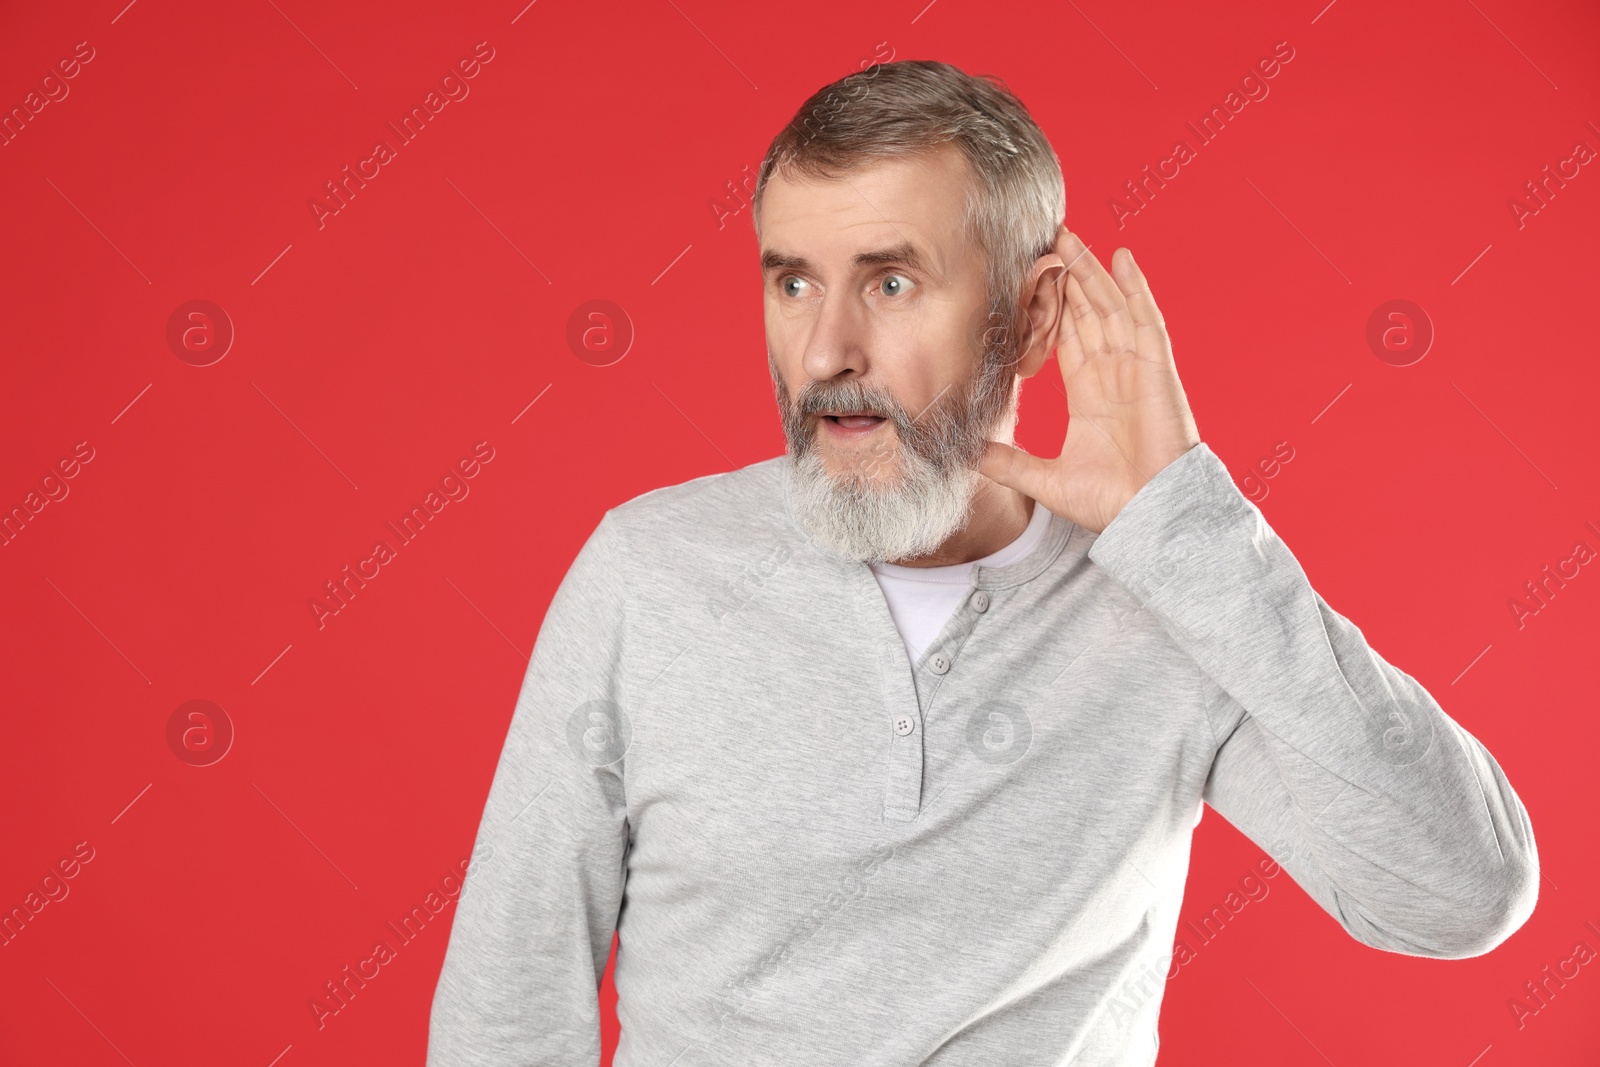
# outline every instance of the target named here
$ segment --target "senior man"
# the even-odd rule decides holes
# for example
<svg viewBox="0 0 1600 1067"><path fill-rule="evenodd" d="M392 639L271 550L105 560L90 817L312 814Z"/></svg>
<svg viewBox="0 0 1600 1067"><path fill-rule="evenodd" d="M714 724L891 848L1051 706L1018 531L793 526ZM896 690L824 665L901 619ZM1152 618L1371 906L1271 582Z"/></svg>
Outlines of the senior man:
<svg viewBox="0 0 1600 1067"><path fill-rule="evenodd" d="M1117 248L1109 270L1066 228L1060 163L1026 109L1003 85L929 60L873 65L818 92L771 143L754 199L769 365L787 443L785 455L645 493L607 511L569 569L543 620L484 812L432 1009L429 1067L597 1064L601 1050L596 990L616 931L620 1066L1152 1064L1162 983L1192 949L1173 946L1193 830L1207 803L1273 857L1353 938L1381 950L1442 959L1484 954L1516 930L1536 903L1539 864L1528 815L1495 760L1415 679L1387 662L1311 586L1299 563L1201 439L1177 375L1164 319L1132 254ZM1014 447L1018 389L1054 357L1070 405L1060 457L1038 458Z"/></svg>

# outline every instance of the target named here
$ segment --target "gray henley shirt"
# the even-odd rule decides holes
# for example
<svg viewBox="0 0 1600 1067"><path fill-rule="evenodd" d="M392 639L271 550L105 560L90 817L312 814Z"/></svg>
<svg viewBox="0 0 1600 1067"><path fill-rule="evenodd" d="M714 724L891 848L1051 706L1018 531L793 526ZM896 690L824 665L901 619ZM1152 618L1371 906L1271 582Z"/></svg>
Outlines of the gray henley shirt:
<svg viewBox="0 0 1600 1067"><path fill-rule="evenodd" d="M617 932L618 1067L1006 1065L1146 1066L1155 1062L1161 987L1171 961L1193 830L1206 803L1257 844L1358 942L1395 953L1450 959L1486 953L1520 926L1536 904L1539 866L1529 816L1496 761L1414 678L1385 661L1312 587L1297 560L1203 442L1159 472L1098 536L1054 515L1041 545L1011 565L974 568L969 596L913 665L869 568L814 549L786 507L787 456L648 492L606 512L560 584L541 626L485 806L431 1011L428 1067L575 1067L600 1061L598 984Z"/></svg>

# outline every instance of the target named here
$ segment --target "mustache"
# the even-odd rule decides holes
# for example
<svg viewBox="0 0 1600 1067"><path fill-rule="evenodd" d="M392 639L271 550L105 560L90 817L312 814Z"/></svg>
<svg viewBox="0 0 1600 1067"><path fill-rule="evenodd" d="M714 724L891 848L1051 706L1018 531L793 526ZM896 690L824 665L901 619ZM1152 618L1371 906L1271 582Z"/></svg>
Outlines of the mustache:
<svg viewBox="0 0 1600 1067"><path fill-rule="evenodd" d="M914 414L885 389L867 387L858 383L844 382L810 382L791 406L794 416L798 419L828 411L867 411L879 414L895 424L903 439L920 429L926 432L930 424L916 425L926 416L931 416L943 405L951 404L957 391L949 385Z"/></svg>
<svg viewBox="0 0 1600 1067"><path fill-rule="evenodd" d="M875 412L898 421L905 417L905 408L884 390L867 388L858 384L814 382L807 385L794 405L798 414L804 416L834 410L858 410Z"/></svg>
<svg viewBox="0 0 1600 1067"><path fill-rule="evenodd" d="M901 462L919 462L940 470L956 466L975 468L981 458L987 436L1016 402L1010 365L982 362L965 381L952 381L914 412L906 407L882 384L852 378L810 379L791 392L769 346L767 361L786 441L786 452L799 462L820 447L821 412L832 410L874 411L895 424L894 438L880 442L881 447L901 454Z"/></svg>

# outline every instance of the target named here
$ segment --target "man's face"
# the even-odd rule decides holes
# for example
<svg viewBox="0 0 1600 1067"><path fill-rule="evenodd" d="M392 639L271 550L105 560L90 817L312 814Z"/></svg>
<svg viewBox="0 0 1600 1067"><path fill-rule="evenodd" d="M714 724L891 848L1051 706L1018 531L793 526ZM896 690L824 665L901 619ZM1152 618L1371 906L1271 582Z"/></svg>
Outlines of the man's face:
<svg viewBox="0 0 1600 1067"><path fill-rule="evenodd" d="M791 502L799 519L821 545L844 557L869 562L908 559L931 552L962 527L981 477L976 470L985 442L997 430L1008 442L1015 411L1014 368L983 356L982 342L990 322L983 253L968 242L961 228L969 171L955 146L942 145L934 152L874 162L827 181L773 177L764 189L761 218L765 329L769 360L792 463Z"/></svg>

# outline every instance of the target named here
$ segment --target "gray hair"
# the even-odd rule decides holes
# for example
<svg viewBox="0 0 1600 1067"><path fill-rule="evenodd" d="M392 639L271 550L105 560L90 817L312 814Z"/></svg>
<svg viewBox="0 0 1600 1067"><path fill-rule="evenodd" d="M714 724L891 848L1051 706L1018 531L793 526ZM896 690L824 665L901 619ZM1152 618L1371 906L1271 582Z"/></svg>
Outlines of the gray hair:
<svg viewBox="0 0 1600 1067"><path fill-rule="evenodd" d="M759 215L764 188L774 174L831 179L852 168L879 159L923 152L945 142L954 142L966 158L971 174L962 222L968 240L986 255L986 292L990 309L982 345L990 356L1010 363L1022 340L1016 334L1022 285L1033 261L1052 250L1065 213L1064 181L1057 155L1022 103L996 76L972 76L947 63L927 59L876 63L817 90L773 140L761 166L752 200L752 216L759 241Z"/></svg>

